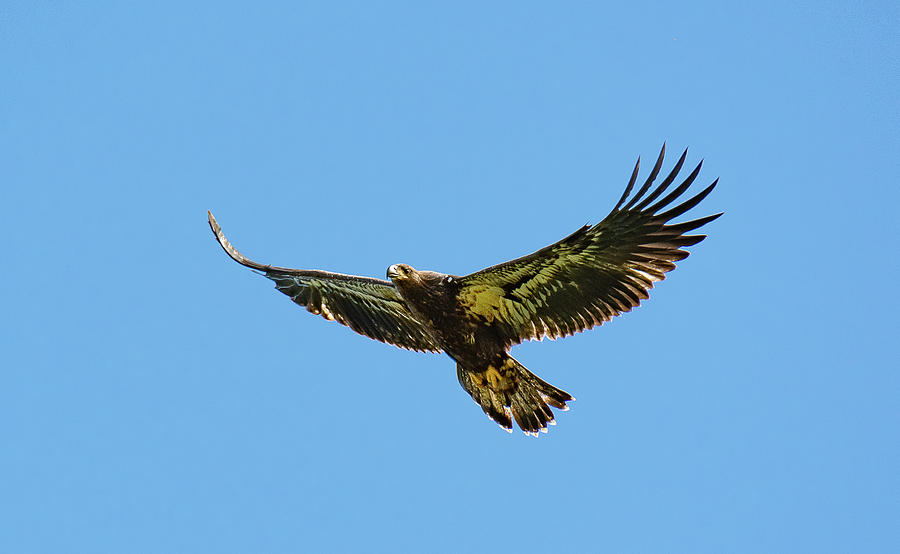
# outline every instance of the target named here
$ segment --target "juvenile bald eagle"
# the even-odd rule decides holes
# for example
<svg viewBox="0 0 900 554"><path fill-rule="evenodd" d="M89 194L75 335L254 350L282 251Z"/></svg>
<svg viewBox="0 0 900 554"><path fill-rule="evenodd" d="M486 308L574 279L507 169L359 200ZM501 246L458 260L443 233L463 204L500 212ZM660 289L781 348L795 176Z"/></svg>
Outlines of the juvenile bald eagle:
<svg viewBox="0 0 900 554"><path fill-rule="evenodd" d="M525 340L564 337L599 325L639 305L656 282L690 253L682 249L702 241L706 235L685 235L722 215L716 214L676 224L667 223L695 206L711 192L718 180L685 202L669 207L696 180L702 161L680 185L660 199L682 168L687 150L662 182L651 190L664 160L665 144L651 173L635 195L630 197L640 166L639 158L623 194L609 215L596 225L585 225L567 237L532 254L464 276L417 270L407 264L393 264L386 270L389 281L322 271L282 268L250 261L228 242L212 213L208 213L210 227L222 248L236 262L264 273L280 291L311 312L338 322L367 337L410 350L447 353L456 363L459 383L492 420L511 432L513 418L525 433L535 435L555 422L551 406L565 411L572 396L537 377L508 354L511 347Z"/></svg>

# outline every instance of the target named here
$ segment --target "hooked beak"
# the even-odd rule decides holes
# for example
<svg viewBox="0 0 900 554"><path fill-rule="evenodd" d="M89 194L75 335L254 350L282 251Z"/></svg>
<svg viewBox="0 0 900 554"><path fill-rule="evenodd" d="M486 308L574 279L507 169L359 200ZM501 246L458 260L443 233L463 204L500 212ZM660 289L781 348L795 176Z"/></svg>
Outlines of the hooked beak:
<svg viewBox="0 0 900 554"><path fill-rule="evenodd" d="M387 270L387 278L392 280L400 275L399 269L397 264L392 264Z"/></svg>

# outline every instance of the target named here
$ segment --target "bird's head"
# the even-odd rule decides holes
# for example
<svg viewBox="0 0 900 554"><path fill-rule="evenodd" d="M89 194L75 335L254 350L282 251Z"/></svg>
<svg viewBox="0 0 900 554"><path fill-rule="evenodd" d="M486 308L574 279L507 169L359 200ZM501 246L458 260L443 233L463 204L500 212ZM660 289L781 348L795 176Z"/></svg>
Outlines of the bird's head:
<svg viewBox="0 0 900 554"><path fill-rule="evenodd" d="M392 264L387 270L387 278L396 283L411 280L415 280L417 275L417 270L406 264Z"/></svg>

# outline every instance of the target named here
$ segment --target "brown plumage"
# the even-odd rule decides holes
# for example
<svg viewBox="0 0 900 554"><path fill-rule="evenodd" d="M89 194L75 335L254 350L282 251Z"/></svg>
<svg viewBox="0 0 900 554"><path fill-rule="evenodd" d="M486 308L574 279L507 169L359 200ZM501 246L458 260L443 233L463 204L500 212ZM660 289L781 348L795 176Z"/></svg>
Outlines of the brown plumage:
<svg viewBox="0 0 900 554"><path fill-rule="evenodd" d="M634 195L629 197L638 176L639 159L620 201L600 224L584 226L567 237L532 254L461 277L429 271L418 271L405 264L392 264L387 271L389 281L313 270L299 270L260 264L246 258L228 242L211 212L208 221L220 245L236 262L259 271L275 282L276 288L309 311L345 325L365 336L409 350L445 352L457 362L457 374L461 385L494 421L511 431L513 418L525 433L535 435L554 422L551 406L565 411L572 396L538 378L507 353L511 347L525 340L562 337L589 329L639 305L651 288L689 254L684 248L702 241L706 235L685 235L718 217L721 213L675 224L667 223L697 205L715 188L717 180L693 197L671 208L672 203L686 192L699 173L702 163L675 189L663 196L683 166L687 151L658 186L652 187L664 161L665 145L647 179Z"/></svg>

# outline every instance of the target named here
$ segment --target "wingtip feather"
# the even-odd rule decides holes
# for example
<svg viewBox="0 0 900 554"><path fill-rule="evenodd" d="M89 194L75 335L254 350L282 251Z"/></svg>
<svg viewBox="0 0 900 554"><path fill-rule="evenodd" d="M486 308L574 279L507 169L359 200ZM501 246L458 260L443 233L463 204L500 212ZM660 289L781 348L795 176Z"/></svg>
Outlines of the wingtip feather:
<svg viewBox="0 0 900 554"><path fill-rule="evenodd" d="M627 211L633 207L644 195L649 190L659 173L664 161L665 155L665 144L664 142L656 162L645 182L638 191L621 210Z"/></svg>
<svg viewBox="0 0 900 554"><path fill-rule="evenodd" d="M217 221L208 209L208 221L211 229L217 241L225 252L230 257L236 262L252 269L263 271L268 271L271 267L253 261L247 258L231 244L225 235Z"/></svg>
<svg viewBox="0 0 900 554"><path fill-rule="evenodd" d="M617 210L623 203L627 199L629 194L633 188L636 181L637 176L639 172L641 159L639 155L638 157L634 169L626 188L621 197L613 209L613 211Z"/></svg>

